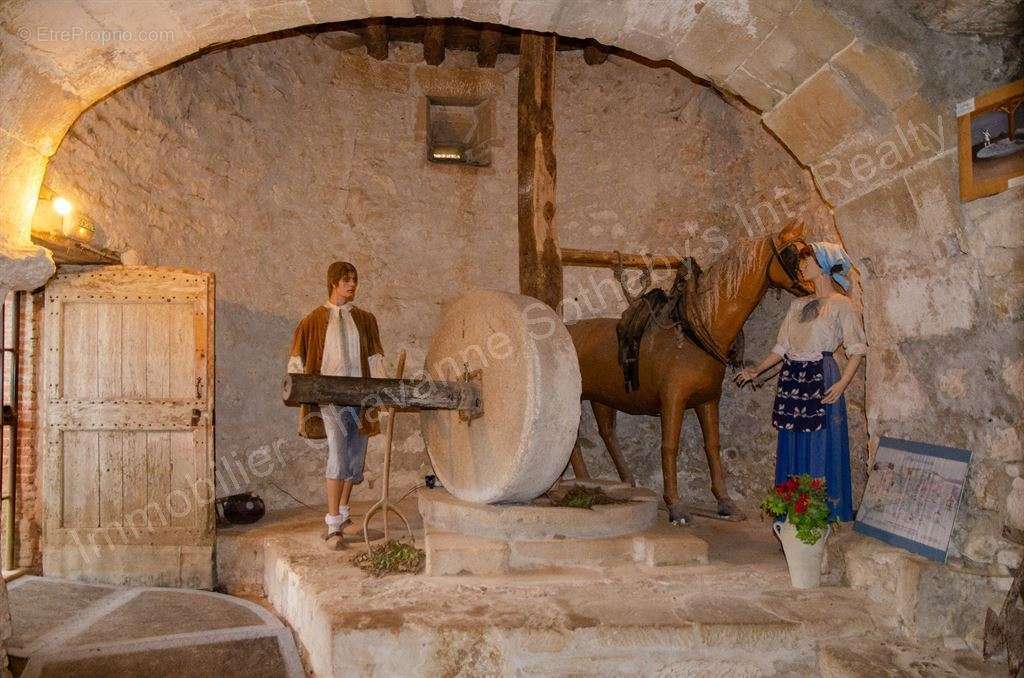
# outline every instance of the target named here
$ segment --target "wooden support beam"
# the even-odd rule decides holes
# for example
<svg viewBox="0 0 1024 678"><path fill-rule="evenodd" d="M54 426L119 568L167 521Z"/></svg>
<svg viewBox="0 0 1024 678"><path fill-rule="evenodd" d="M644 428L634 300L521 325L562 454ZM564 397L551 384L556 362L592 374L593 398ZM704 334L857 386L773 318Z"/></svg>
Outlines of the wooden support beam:
<svg viewBox="0 0 1024 678"><path fill-rule="evenodd" d="M619 255L615 252L583 249L561 248L561 261L563 266L603 267L612 268L620 262ZM681 258L674 256L626 253L621 253L621 263L624 268L663 269L678 268L682 262Z"/></svg>
<svg viewBox="0 0 1024 678"><path fill-rule="evenodd" d="M386 60L388 56L389 33L387 24L381 19L367 19L364 31L364 39L368 55L378 60Z"/></svg>
<svg viewBox="0 0 1024 678"><path fill-rule="evenodd" d="M594 40L589 40L583 50L584 61L589 65L599 65L605 63L608 57L608 49L602 46Z"/></svg>
<svg viewBox="0 0 1024 678"><path fill-rule="evenodd" d="M480 32L477 59L478 66L492 68L495 66L498 55L502 45L503 37L502 32L498 30L489 28L483 28Z"/></svg>
<svg viewBox="0 0 1024 678"><path fill-rule="evenodd" d="M440 20L432 20L425 26L423 37L423 53L426 63L433 66L438 66L445 60L445 22Z"/></svg>
<svg viewBox="0 0 1024 678"><path fill-rule="evenodd" d="M555 36L523 32L521 36L518 85L518 205L519 271L520 290L523 294L537 298L558 310L562 298L562 267L555 227L556 160L554 146L553 96Z"/></svg>

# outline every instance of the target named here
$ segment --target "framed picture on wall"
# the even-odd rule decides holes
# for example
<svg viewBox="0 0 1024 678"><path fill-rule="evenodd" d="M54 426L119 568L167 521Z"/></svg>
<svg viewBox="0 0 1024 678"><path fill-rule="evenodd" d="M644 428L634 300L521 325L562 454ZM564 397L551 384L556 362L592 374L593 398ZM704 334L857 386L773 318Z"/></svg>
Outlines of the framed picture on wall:
<svg viewBox="0 0 1024 678"><path fill-rule="evenodd" d="M1016 185L1024 185L1024 79L1004 86L957 105L960 191L961 200L965 202L998 193Z"/></svg>

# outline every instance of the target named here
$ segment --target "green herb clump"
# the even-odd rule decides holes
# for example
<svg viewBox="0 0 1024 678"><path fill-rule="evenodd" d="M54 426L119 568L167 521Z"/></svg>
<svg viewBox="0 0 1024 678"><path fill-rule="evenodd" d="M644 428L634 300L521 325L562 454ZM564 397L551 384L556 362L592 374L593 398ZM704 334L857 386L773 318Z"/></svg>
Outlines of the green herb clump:
<svg viewBox="0 0 1024 678"><path fill-rule="evenodd" d="M389 540L384 544L359 554L354 557L352 562L362 570L376 577L380 577L390 574L418 574L423 570L425 559L425 552L411 544L394 540Z"/></svg>
<svg viewBox="0 0 1024 678"><path fill-rule="evenodd" d="M596 505L626 503L628 501L610 496L599 488L588 487L581 485L575 485L562 495L552 498L552 506L590 509Z"/></svg>

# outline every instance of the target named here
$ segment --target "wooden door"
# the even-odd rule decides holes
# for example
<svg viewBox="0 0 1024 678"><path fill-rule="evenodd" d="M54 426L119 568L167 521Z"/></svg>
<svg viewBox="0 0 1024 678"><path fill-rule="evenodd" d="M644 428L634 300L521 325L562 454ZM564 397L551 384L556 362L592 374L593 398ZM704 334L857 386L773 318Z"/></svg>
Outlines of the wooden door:
<svg viewBox="0 0 1024 678"><path fill-rule="evenodd" d="M46 575L117 584L212 588L215 529L213 423L213 345L214 287L212 274L168 268L107 266L103 267L63 267L46 287L44 342L45 417L43 570Z"/></svg>

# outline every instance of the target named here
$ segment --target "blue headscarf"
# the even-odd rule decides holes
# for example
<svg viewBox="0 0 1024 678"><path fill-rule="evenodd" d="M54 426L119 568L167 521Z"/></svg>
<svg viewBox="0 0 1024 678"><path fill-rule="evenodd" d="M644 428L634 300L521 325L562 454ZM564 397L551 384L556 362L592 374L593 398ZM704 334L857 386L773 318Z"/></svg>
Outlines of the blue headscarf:
<svg viewBox="0 0 1024 678"><path fill-rule="evenodd" d="M849 275L852 268L852 262L845 250L838 244L827 242L814 242L810 244L817 263L822 269L827 274L847 292L850 292L850 284Z"/></svg>

